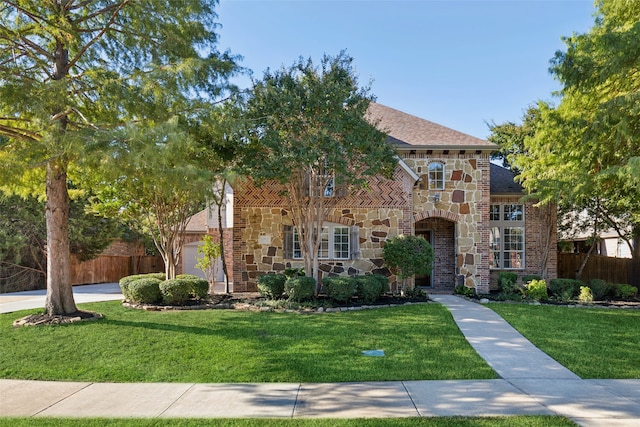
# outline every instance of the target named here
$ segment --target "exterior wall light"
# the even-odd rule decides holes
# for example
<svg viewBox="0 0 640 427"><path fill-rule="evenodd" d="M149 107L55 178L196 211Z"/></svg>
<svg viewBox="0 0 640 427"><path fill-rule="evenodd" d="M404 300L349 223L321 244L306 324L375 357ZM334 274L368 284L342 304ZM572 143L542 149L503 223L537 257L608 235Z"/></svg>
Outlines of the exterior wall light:
<svg viewBox="0 0 640 427"><path fill-rule="evenodd" d="M434 196L434 203L438 203L440 200L440 193L436 193Z"/></svg>

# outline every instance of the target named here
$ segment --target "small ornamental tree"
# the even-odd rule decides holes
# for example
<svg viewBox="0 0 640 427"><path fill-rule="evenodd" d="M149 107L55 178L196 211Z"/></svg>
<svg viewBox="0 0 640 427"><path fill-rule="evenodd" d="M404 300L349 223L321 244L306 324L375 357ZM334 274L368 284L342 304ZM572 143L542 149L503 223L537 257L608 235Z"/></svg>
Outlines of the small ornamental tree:
<svg viewBox="0 0 640 427"><path fill-rule="evenodd" d="M417 274L431 274L434 255L432 246L422 237L410 235L399 235L387 241L383 249L383 256L385 263L389 268L393 272L402 280L402 295L406 290L406 279Z"/></svg>
<svg viewBox="0 0 640 427"><path fill-rule="evenodd" d="M212 236L206 235L203 239L203 244L197 250L201 256L196 258L197 262L196 267L204 272L210 284L212 293L214 289L216 270L216 259L221 256L221 245L213 240Z"/></svg>

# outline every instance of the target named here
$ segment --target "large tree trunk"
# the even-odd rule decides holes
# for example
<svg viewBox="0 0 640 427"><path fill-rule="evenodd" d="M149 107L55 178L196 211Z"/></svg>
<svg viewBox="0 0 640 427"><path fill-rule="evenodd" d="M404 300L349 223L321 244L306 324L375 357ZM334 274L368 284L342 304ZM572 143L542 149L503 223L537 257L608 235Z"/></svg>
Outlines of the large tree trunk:
<svg viewBox="0 0 640 427"><path fill-rule="evenodd" d="M74 300L71 279L69 234L68 230L69 208L69 197L67 187L67 179L66 166L62 160L49 162L47 167L46 188L46 208L47 250L47 292L45 308L49 315L62 315L76 312L77 308Z"/></svg>

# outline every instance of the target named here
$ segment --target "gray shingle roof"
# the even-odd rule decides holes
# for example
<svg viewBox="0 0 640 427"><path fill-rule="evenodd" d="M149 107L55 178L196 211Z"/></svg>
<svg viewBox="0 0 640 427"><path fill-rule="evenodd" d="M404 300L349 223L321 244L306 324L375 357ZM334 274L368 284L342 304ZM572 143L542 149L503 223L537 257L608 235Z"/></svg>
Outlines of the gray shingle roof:
<svg viewBox="0 0 640 427"><path fill-rule="evenodd" d="M189 221L185 230L187 232L202 233L206 233L208 229L207 220L207 214L208 212L206 208L190 217Z"/></svg>
<svg viewBox="0 0 640 427"><path fill-rule="evenodd" d="M379 120L378 127L389 135L389 142L402 147L418 146L427 147L433 147L433 149L457 147L471 149L498 149L497 145L429 121L394 109L377 103L371 103L369 109L369 117L374 121Z"/></svg>
<svg viewBox="0 0 640 427"><path fill-rule="evenodd" d="M490 165L490 194L523 194L524 190L520 183L519 183L514 180L515 174L510 170L502 167L492 163Z"/></svg>

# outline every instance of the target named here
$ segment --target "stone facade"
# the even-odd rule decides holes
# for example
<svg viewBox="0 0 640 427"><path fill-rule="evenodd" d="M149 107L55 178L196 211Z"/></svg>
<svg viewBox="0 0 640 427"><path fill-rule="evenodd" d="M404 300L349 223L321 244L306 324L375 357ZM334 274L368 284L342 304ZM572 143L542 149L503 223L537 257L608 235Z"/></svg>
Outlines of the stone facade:
<svg viewBox="0 0 640 427"><path fill-rule="evenodd" d="M399 159L393 179L371 178L367 189L355 190L346 197L337 200L326 222L348 226L359 236L359 256L347 260L329 259L320 261L320 275L353 275L371 273L381 273L389 275L392 291L398 285L395 277L385 268L382 257L384 242L399 234L417 234L429 239L434 248L434 267L431 276L416 277L415 284L431 286L436 290L452 291L456 285L464 285L480 293L488 293L495 282L497 271L490 269L490 206L494 195L521 203L522 189L514 180L511 173L490 163L490 153L498 149L496 145L378 104L372 104L370 113L389 136L389 143L395 145ZM234 187L233 216L233 259L234 291L255 291L258 277L263 274L280 272L289 267L303 267L303 260L285 257L285 234L293 223L287 200L281 195L283 188L274 182L257 187L248 180ZM526 263L519 275L532 274L543 271L549 279L556 275L555 228L555 209L542 210L527 203L525 217ZM428 185L430 163L437 163L442 171L443 186L440 190ZM552 248L544 252L543 247Z"/></svg>
<svg viewBox="0 0 640 427"><path fill-rule="evenodd" d="M411 209L413 196L412 189L414 182L402 168L398 167L392 180L377 177L370 180L368 189L359 189L338 202L326 222L359 227L360 256L356 259L344 260L321 260L320 268L321 274L338 275L353 275L369 273L388 273L382 266L382 248L386 240L398 234L409 234L414 230ZM233 249L234 277L240 278L234 282L234 291L255 291L257 279L260 275L271 272L280 272L289 267L303 267L303 261L298 259L284 259L284 225L292 225L291 215L285 199L280 196L281 189L276 183L258 188L246 181L234 196L234 228Z"/></svg>
<svg viewBox="0 0 640 427"><path fill-rule="evenodd" d="M454 285L453 275L458 276L457 280L481 293L487 293L489 289L489 241L488 210L490 197L489 190L490 169L489 164L489 153L475 153L469 154L458 151L453 153L437 152L433 150L411 150L401 153L401 157L407 165L423 179L427 179L429 164L436 162L444 164L444 190L427 189L428 185L417 185L414 189L414 198L413 213L416 222L429 218L442 218L453 223L455 231L451 238L446 239L442 237L433 245L437 257L445 253L450 254L453 246L455 255L455 273L448 264L439 264L434 266L435 282L440 288L453 289Z"/></svg>

